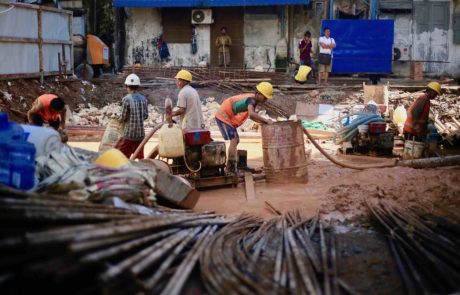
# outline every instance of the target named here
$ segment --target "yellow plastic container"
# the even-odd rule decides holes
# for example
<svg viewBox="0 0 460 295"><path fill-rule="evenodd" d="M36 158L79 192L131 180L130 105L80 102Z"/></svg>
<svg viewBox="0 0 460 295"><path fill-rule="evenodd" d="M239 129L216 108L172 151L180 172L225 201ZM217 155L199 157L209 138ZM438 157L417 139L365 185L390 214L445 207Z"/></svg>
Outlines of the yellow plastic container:
<svg viewBox="0 0 460 295"><path fill-rule="evenodd" d="M165 123L160 130L159 135L159 156L166 158L175 158L184 156L185 150L183 135L183 131L177 125L173 124L171 126Z"/></svg>
<svg viewBox="0 0 460 295"><path fill-rule="evenodd" d="M400 124L404 124L407 119L407 112L404 106L400 105L394 110L393 115L393 123L396 125Z"/></svg>

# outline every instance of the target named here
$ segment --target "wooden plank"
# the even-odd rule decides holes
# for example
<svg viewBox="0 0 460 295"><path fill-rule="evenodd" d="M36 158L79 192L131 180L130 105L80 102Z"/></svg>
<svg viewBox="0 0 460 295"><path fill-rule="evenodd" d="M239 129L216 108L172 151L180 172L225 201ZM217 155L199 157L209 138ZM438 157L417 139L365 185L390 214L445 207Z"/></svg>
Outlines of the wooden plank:
<svg viewBox="0 0 460 295"><path fill-rule="evenodd" d="M245 178L245 186L246 198L248 202L257 200L256 199L255 190L254 184L254 181L252 173L248 172L245 172L244 176Z"/></svg>
<svg viewBox="0 0 460 295"><path fill-rule="evenodd" d="M39 43L39 39L33 38L27 38L9 37L0 37L0 42L9 43Z"/></svg>
<svg viewBox="0 0 460 295"><path fill-rule="evenodd" d="M36 78L41 77L41 73L39 72L35 72L37 73L27 73L7 74L0 74L0 80L10 80L17 79ZM43 72L43 75L46 76L54 76L59 75L59 72L55 71L51 72ZM66 75L67 74L68 75L72 74L71 71L67 71Z"/></svg>
<svg viewBox="0 0 460 295"><path fill-rule="evenodd" d="M41 34L39 34L39 38L28 38L8 37L0 37L0 42L9 43L30 43L35 44L40 43L40 38ZM59 40L43 39L42 42L44 44L60 44L71 45L72 43L71 41L67 40ZM39 22L41 23L41 19Z"/></svg>
<svg viewBox="0 0 460 295"><path fill-rule="evenodd" d="M44 75L44 65L43 46L43 41L42 34L43 30L42 25L42 10L40 9L39 8L37 12L38 22L38 27L39 53L39 71L41 76ZM41 78L41 82L43 82L43 78Z"/></svg>

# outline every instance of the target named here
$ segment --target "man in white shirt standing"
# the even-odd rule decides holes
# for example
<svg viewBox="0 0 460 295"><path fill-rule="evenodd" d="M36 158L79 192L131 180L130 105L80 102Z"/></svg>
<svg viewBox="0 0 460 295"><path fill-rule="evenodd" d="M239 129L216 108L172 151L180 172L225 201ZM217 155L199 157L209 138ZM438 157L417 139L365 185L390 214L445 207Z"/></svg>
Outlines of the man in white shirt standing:
<svg viewBox="0 0 460 295"><path fill-rule="evenodd" d="M178 99L177 104L178 110L172 112L171 117L176 116L180 116L180 125L182 129L200 129L204 128L204 121L201 106L201 101L198 92L194 88L189 85L192 80L192 76L190 72L186 70L180 70L175 77L177 86L180 90L178 95Z"/></svg>
<svg viewBox="0 0 460 295"><path fill-rule="evenodd" d="M322 79L327 84L329 72L331 71L332 59L332 52L334 47L335 49L336 44L334 39L330 37L330 29L326 27L324 30L324 36L319 38L319 44L320 48L319 53L319 76L318 83L320 84Z"/></svg>

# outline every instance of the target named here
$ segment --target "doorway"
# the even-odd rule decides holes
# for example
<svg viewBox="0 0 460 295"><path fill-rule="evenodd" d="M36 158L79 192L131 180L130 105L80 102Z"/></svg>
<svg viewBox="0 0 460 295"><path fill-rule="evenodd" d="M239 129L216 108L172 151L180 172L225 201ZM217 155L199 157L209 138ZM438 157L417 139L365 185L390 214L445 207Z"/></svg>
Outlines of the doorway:
<svg viewBox="0 0 460 295"><path fill-rule="evenodd" d="M215 44L217 37L220 36L220 29L223 27L227 27L227 32L232 40L232 45L230 49L231 62L230 65L231 68L244 68L244 11L242 7L228 7L224 8L217 8L213 9L213 14L214 22L211 26L211 67L219 67L218 56L218 49Z"/></svg>

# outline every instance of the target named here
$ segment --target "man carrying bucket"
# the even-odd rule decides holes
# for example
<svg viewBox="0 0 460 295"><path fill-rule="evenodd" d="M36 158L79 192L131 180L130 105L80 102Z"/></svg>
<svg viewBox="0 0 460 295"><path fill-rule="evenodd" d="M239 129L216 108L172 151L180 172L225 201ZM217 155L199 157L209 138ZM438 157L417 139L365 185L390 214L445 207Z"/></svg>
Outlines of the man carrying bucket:
<svg viewBox="0 0 460 295"><path fill-rule="evenodd" d="M409 109L407 113L407 119L404 125L403 133L406 140L425 141L427 130L427 126L429 117L430 107L430 100L435 98L441 94L441 85L436 82L430 82L427 86L426 90L424 94L418 97Z"/></svg>
<svg viewBox="0 0 460 295"><path fill-rule="evenodd" d="M254 93L247 93L238 95L225 99L221 105L219 110L215 115L216 121L221 133L225 140L230 140L230 144L228 154L228 159L227 168L229 172L236 172L236 156L237 146L239 142L239 138L237 130L247 119L249 117L256 122L264 124L271 124L274 122L270 119L266 119L261 116L255 111L256 107L259 103L263 103L272 98L273 94L273 88L271 84L267 82L262 82L256 86L257 91Z"/></svg>

